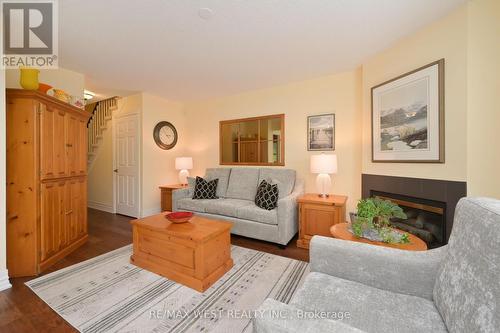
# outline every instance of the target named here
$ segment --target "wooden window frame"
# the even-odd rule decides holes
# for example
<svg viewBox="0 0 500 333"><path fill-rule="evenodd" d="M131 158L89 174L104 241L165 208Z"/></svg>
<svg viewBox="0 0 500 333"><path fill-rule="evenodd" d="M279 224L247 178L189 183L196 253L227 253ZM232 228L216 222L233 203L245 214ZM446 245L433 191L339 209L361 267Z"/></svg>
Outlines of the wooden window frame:
<svg viewBox="0 0 500 333"><path fill-rule="evenodd" d="M219 122L219 165L235 165L258 166L285 166L285 114L275 114L264 116L226 120L224 120ZM245 122L258 121L258 127L257 131L258 135L257 140L257 149L258 151L257 158L260 162L261 158L260 153L261 148L260 131L260 120L267 120L269 119L279 119L281 127L280 152L280 161L277 163L251 162L224 162L222 157L223 145L223 140L222 131L223 125L242 123ZM241 141L240 134L238 131L238 155L240 155L241 149ZM265 140L268 141L274 141L272 140ZM237 157L240 159L240 156Z"/></svg>

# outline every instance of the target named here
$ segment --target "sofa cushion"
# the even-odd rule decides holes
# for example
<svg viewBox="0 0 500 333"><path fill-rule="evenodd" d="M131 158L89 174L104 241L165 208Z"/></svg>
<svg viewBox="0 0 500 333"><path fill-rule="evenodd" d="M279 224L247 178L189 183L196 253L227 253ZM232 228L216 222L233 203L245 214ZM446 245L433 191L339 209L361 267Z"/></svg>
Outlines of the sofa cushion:
<svg viewBox="0 0 500 333"><path fill-rule="evenodd" d="M247 200L254 201L257 189L259 177L259 169L255 168L233 168L230 174L228 188L226 193L226 197L229 198Z"/></svg>
<svg viewBox="0 0 500 333"><path fill-rule="evenodd" d="M177 210L182 210L198 212L205 212L205 209L208 203L211 203L219 200L209 199L200 199L184 198L177 201Z"/></svg>
<svg viewBox="0 0 500 333"><path fill-rule="evenodd" d="M196 178L192 177L187 177L188 189L188 195L191 199L192 198L194 194L194 190L196 183Z"/></svg>
<svg viewBox="0 0 500 333"><path fill-rule="evenodd" d="M206 205L205 211L208 213L233 217L237 217L236 213L238 208L250 205L254 205L254 203L250 201L246 200L236 199L219 199L221 200L216 200Z"/></svg>
<svg viewBox="0 0 500 333"><path fill-rule="evenodd" d="M301 309L310 311L341 312L349 312L349 318L342 319L343 323L368 332L448 332L443 321L433 302L423 298L396 293L368 286L355 282L316 272L312 272L306 278L304 284L294 296L289 304Z"/></svg>
<svg viewBox="0 0 500 333"><path fill-rule="evenodd" d="M278 225L277 214L277 209L272 210L268 210L262 209L253 204L246 206L237 208L236 217L247 220L255 221L258 222L273 225Z"/></svg>
<svg viewBox="0 0 500 333"><path fill-rule="evenodd" d="M461 199L456 207L453 228L448 245L448 254L444 260L437 277L434 289L434 300L450 332L490 332L497 331L500 325L500 201L486 198L468 198Z"/></svg>
<svg viewBox="0 0 500 333"><path fill-rule="evenodd" d="M228 186L231 169L229 168L207 168L206 171L205 175L205 179L210 180L218 179L217 194L218 198L224 198L226 195L227 188Z"/></svg>
<svg viewBox="0 0 500 333"><path fill-rule="evenodd" d="M296 175L296 171L291 169L283 169L265 168L261 168L260 171L259 179L258 183L260 184L263 179L271 183L278 185L279 193L279 199L283 198L289 195L293 190L295 185Z"/></svg>

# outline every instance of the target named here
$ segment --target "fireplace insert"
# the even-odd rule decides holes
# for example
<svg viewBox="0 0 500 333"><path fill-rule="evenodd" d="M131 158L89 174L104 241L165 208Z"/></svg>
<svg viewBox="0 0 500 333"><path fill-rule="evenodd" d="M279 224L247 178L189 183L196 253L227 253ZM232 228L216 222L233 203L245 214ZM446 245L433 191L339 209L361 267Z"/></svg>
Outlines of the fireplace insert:
<svg viewBox="0 0 500 333"><path fill-rule="evenodd" d="M446 244L446 203L442 202L419 198L415 198L391 193L376 191L371 191L371 196L380 198L385 200L389 200L400 206L407 215L407 219L392 219L391 223L394 227L412 234L420 238L427 243L428 248L435 248Z"/></svg>

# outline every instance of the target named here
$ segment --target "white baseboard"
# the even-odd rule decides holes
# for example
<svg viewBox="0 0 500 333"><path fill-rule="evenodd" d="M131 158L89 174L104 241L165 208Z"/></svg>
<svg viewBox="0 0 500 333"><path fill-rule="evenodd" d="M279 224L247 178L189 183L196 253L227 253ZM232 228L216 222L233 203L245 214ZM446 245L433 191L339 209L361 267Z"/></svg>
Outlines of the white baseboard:
<svg viewBox="0 0 500 333"><path fill-rule="evenodd" d="M111 213L115 213L113 209L113 206L108 204L105 204L93 201L88 201L87 206L94 209L103 211Z"/></svg>
<svg viewBox="0 0 500 333"><path fill-rule="evenodd" d="M10 288L11 288L11 284L10 283L7 269L3 270L0 270L0 291Z"/></svg>
<svg viewBox="0 0 500 333"><path fill-rule="evenodd" d="M145 209L142 211L141 217L145 217L158 214L162 212L161 211L160 207L157 208Z"/></svg>

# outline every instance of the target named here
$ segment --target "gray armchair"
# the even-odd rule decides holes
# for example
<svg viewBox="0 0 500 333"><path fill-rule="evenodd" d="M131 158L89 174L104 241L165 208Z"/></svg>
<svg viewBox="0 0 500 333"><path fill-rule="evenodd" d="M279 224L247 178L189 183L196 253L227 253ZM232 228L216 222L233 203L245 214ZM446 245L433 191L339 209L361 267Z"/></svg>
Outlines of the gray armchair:
<svg viewBox="0 0 500 333"><path fill-rule="evenodd" d="M440 248L423 252L411 252L322 237L313 237L311 244L311 271L301 288L287 305L268 298L260 308L265 314L254 319L254 332L434 332L498 332L500 321L500 201L486 198L469 198L460 200L456 210L454 226L448 245ZM301 319L300 313L306 311L323 313L325 319ZM347 313L342 320L331 320L332 316L339 313ZM271 316L273 310L286 314L283 319Z"/></svg>

